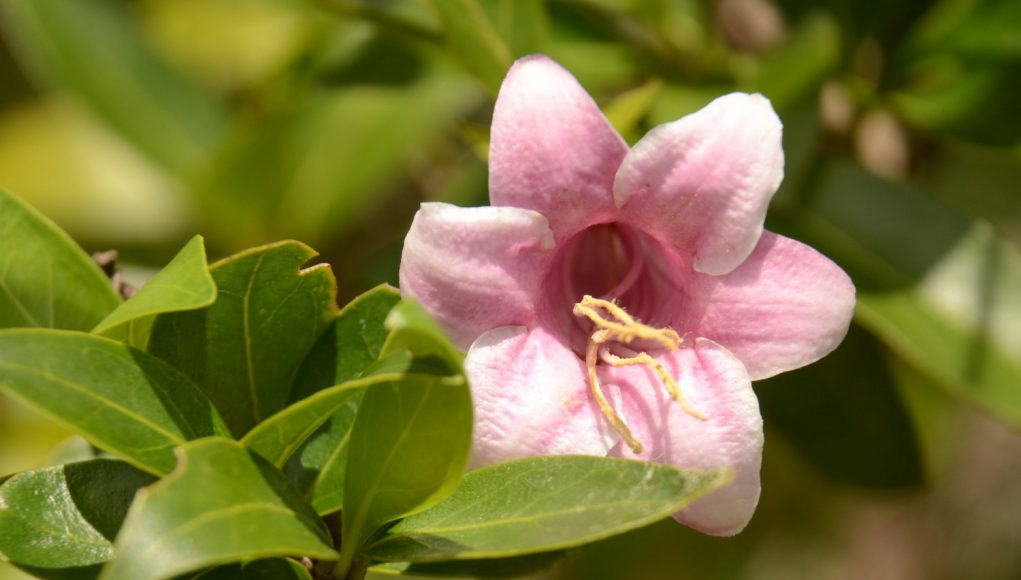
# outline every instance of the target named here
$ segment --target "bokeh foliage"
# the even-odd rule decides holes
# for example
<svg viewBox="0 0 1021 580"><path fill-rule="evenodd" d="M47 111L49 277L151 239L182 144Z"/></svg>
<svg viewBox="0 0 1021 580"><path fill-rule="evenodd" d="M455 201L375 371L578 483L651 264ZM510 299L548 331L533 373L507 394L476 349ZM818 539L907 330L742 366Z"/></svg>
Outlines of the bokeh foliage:
<svg viewBox="0 0 1021 580"><path fill-rule="evenodd" d="M885 566L907 566L898 577L1005 578L1021 571L1021 494L1009 484L1021 482L1021 257L1021 114L1021 4L1012 0L776 0L0 0L0 185L22 196L93 250L116 247L125 261L143 269L165 264L194 233L203 233L212 258L283 238L298 238L319 249L338 275L342 303L380 282L395 282L401 242L419 201L429 199L468 205L485 204L487 132L495 90L514 57L544 51L577 75L629 142L731 90L761 91L771 99L785 123L786 180L771 208L768 227L812 244L847 268L860 290L856 324L841 350L821 364L756 385L768 429L763 504L749 531L729 544L663 526L615 540L612 548L588 551L558 569L564 577L757 577L814 574L828 561L844 567L880 542L845 539L871 533L900 548ZM24 446L20 439L51 440L46 423L26 421L23 408L0 400L0 450ZM978 489L1002 508L981 517L954 512ZM949 538L905 521L920 514L949 531ZM9 461L0 455L0 474L31 465L32 456ZM868 577L865 563L837 577Z"/></svg>

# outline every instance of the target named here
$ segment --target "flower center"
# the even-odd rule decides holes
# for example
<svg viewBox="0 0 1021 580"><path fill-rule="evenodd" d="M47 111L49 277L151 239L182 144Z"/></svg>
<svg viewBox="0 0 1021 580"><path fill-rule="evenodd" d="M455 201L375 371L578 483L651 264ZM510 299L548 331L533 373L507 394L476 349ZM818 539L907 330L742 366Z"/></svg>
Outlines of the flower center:
<svg viewBox="0 0 1021 580"><path fill-rule="evenodd" d="M603 362L612 366L644 365L655 372L674 401L678 402L688 415L704 421L706 416L692 408L683 397L679 386L663 365L646 352L630 350L627 346L637 339L658 344L670 350L675 350L681 346L682 338L671 328L656 328L638 322L620 306L611 300L599 299L586 294L582 300L574 305L573 313L576 317L589 319L594 328L588 340L585 359L590 388L602 413L636 455L642 453L642 446L623 419L608 402L602 392L597 370L597 363ZM627 351L624 357L612 352L614 348Z"/></svg>

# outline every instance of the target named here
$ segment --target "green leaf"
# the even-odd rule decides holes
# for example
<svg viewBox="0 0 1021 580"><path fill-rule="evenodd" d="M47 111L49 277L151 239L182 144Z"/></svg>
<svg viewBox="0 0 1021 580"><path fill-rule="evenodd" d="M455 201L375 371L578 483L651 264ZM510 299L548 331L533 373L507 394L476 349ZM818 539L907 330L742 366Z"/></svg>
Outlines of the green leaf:
<svg viewBox="0 0 1021 580"><path fill-rule="evenodd" d="M278 558L272 559L259 560L242 564L237 564L222 566L195 576L192 580L312 580L312 576L302 564L290 559Z"/></svg>
<svg viewBox="0 0 1021 580"><path fill-rule="evenodd" d="M91 332L119 340L143 350L148 342L149 332L156 315L163 313L194 310L208 306L216 300L216 288L208 270L202 236L195 236L166 267L145 283L136 294L113 311L94 328Z"/></svg>
<svg viewBox="0 0 1021 580"><path fill-rule="evenodd" d="M384 321L391 310L400 300L399 291L391 286L384 284L363 293L344 306L337 318L329 326L309 352L297 374L291 396L291 402L299 401L321 390L362 376L366 368L378 359L389 332L384 327Z"/></svg>
<svg viewBox="0 0 1021 580"><path fill-rule="evenodd" d="M298 242L286 241L251 249L216 263L210 269L218 291L216 303L203 310L159 315L153 327L148 350L170 363L192 378L220 410L233 433L242 436L255 425L285 407L290 397L291 382L308 351L336 314L336 282L329 267L323 264L304 269L298 269L316 254L312 249Z"/></svg>
<svg viewBox="0 0 1021 580"><path fill-rule="evenodd" d="M794 233L835 259L850 272L858 287L857 320L907 361L955 395L973 402L1012 425L1021 425L1021 344L1016 331L1021 321L1021 304L1015 299L1021 292L1021 254L996 236L987 224L969 220L907 185L885 182L848 164L837 164L827 170L809 209L794 224Z"/></svg>
<svg viewBox="0 0 1021 580"><path fill-rule="evenodd" d="M107 278L94 262L55 224L26 204L5 191L0 190L0 239L5 240L0 246L0 327L49 327L83 330L91 328L119 304L120 300Z"/></svg>
<svg viewBox="0 0 1021 580"><path fill-rule="evenodd" d="M797 451L821 472L840 481L869 487L896 488L920 486L924 480L919 444L909 415L897 391L897 384L884 359L882 346L877 340L859 327L853 327L837 350L812 365L757 383L756 389L766 426L783 434Z"/></svg>
<svg viewBox="0 0 1021 580"><path fill-rule="evenodd" d="M195 169L218 141L224 125L223 112L187 79L170 68L149 49L126 14L123 3L112 0L93 0L86 2L67 2L63 0L11 0L3 4L7 28L22 59L33 71L83 100L101 117L122 135L163 166L177 173L186 174Z"/></svg>
<svg viewBox="0 0 1021 580"><path fill-rule="evenodd" d="M476 0L430 0L429 4L442 23L449 47L454 54L465 66L474 75L495 94L498 90L511 63L511 54L500 38L491 22Z"/></svg>
<svg viewBox="0 0 1021 580"><path fill-rule="evenodd" d="M285 477L266 462L237 443L223 438L206 438L180 447L178 468L169 476L139 493L116 540L116 557L103 571L102 580L158 580L210 566L252 559L299 555L324 559L335 559L329 534L322 521L301 499Z"/></svg>
<svg viewBox="0 0 1021 580"><path fill-rule="evenodd" d="M569 551L553 551L516 557L473 560L456 560L441 562L410 563L406 562L389 562L371 566L370 571L388 574L397 574L419 576L491 578L517 578L536 575L558 564L568 557Z"/></svg>
<svg viewBox="0 0 1021 580"><path fill-rule="evenodd" d="M227 433L225 425L214 407L186 377L159 359L118 342L88 334L50 329L8 329L0 332L0 388L79 431L97 446L122 458L139 468L157 474L167 474L176 464L173 448L191 439Z"/></svg>
<svg viewBox="0 0 1021 580"><path fill-rule="evenodd" d="M462 377L407 376L401 380L375 386L364 394L351 434L343 500L349 507L343 511L344 540L340 570L346 572L345 564L350 564L362 544L384 524L430 507L445 498L456 486L466 465L471 442L472 408L468 386Z"/></svg>
<svg viewBox="0 0 1021 580"><path fill-rule="evenodd" d="M89 461L18 473L0 486L0 554L19 567L39 577L48 578L93 578L98 574L100 565L112 557L114 540L137 490L156 479L118 460L94 459Z"/></svg>
<svg viewBox="0 0 1021 580"><path fill-rule="evenodd" d="M295 484L318 513L324 515L338 511L343 507L344 489L350 433L355 420L358 400L341 408L328 418L303 444L292 456L285 466L284 471Z"/></svg>
<svg viewBox="0 0 1021 580"><path fill-rule="evenodd" d="M505 40L515 58L530 54L546 52L549 40L549 17L544 0L498 0L498 15L495 19L502 38Z"/></svg>
<svg viewBox="0 0 1021 580"><path fill-rule="evenodd" d="M647 116L657 97L663 84L660 79L654 78L638 86L619 95L604 107L604 112L607 118L618 132L627 137L632 137L643 119Z"/></svg>
<svg viewBox="0 0 1021 580"><path fill-rule="evenodd" d="M391 332L382 348L381 355L385 356L396 352L407 351L420 358L435 357L447 364L452 372L461 372L464 356L449 340L440 326L418 303L410 299L404 299L392 309L385 321L385 326Z"/></svg>
<svg viewBox="0 0 1021 580"><path fill-rule="evenodd" d="M560 550L592 542L655 522L681 510L697 498L730 482L733 476L729 471L709 472L686 471L665 465L621 459L584 456L545 456L514 461L484 468L467 474L453 495L431 509L403 520L367 548L370 558L387 561L424 562L509 557Z"/></svg>
<svg viewBox="0 0 1021 580"><path fill-rule="evenodd" d="M319 392L288 407L260 423L245 435L241 442L250 449L259 454L278 468L282 468L299 446L336 412L345 407L356 407L364 389L374 384L400 379L400 375L382 375L347 382Z"/></svg>

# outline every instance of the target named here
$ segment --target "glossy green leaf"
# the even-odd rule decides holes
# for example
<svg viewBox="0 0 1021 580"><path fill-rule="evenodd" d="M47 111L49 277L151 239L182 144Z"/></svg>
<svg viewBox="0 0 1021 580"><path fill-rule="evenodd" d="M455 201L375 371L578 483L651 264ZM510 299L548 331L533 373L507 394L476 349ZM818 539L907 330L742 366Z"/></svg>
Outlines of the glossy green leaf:
<svg viewBox="0 0 1021 580"><path fill-rule="evenodd" d="M94 459L88 461L18 473L0 487L0 555L36 576L44 578L94 578L102 564L113 556L113 542L137 490L156 479L118 460Z"/></svg>
<svg viewBox="0 0 1021 580"><path fill-rule="evenodd" d="M405 350L410 352L417 357L435 357L445 362L452 371L461 371L464 356L449 340L440 326L418 303L410 299L405 299L394 307L385 320L385 326L391 332L382 348L381 355L386 355Z"/></svg>
<svg viewBox="0 0 1021 580"><path fill-rule="evenodd" d="M898 393L896 382L885 362L882 347L875 338L855 325L849 334L835 351L816 363L757 383L756 388L766 428L781 433L812 465L823 473L840 481L869 487L896 488L920 486L924 481L919 443L909 415Z"/></svg>
<svg viewBox="0 0 1021 580"><path fill-rule="evenodd" d="M222 566L195 576L192 580L312 580L312 576L306 568L300 563L290 559L277 558L271 559L259 560L247 563Z"/></svg>
<svg viewBox="0 0 1021 580"><path fill-rule="evenodd" d="M177 173L188 173L195 169L218 141L224 125L223 113L186 78L169 67L150 50L131 22L123 4L114 0L91 0L87 2L68 2L61 0L11 0L3 3L7 27L22 58L36 73L76 95L123 136L163 166Z"/></svg>
<svg viewBox="0 0 1021 580"><path fill-rule="evenodd" d="M166 267L151 278L129 299L113 311L94 328L92 332L144 349L148 341L149 332L156 315L163 313L194 310L208 306L216 300L216 288L208 269L202 236L195 236Z"/></svg>
<svg viewBox="0 0 1021 580"><path fill-rule="evenodd" d="M4 241L0 246L0 327L49 327L82 330L90 329L119 304L120 300L107 278L94 262L56 225L25 203L0 189L0 240Z"/></svg>
<svg viewBox="0 0 1021 580"><path fill-rule="evenodd" d="M251 249L214 264L210 269L218 291L217 302L204 310L160 315L154 324L149 345L150 352L166 360L192 378L220 410L232 432L240 437L261 421L285 407L289 399L292 380L308 351L336 314L336 282L329 267L324 264L302 269L302 265L317 254L299 242L286 241Z"/></svg>
<svg viewBox="0 0 1021 580"><path fill-rule="evenodd" d="M319 514L330 514L343 508L344 489L350 434L356 416L358 399L333 413L302 445L291 457L285 466L284 471L295 484Z"/></svg>
<svg viewBox="0 0 1021 580"><path fill-rule="evenodd" d="M299 401L321 390L362 376L366 368L378 359L389 332L383 325L391 309L400 301L399 291L391 286L384 284L365 292L344 306L337 318L329 326L309 352L297 374L291 396L291 402Z"/></svg>
<svg viewBox="0 0 1021 580"><path fill-rule="evenodd" d="M132 506L116 542L117 557L103 570L102 580L158 580L210 566L254 559L298 555L324 559L336 558L329 535L322 521L301 499L286 478L269 464L237 443L223 438L208 438L186 444L179 449L179 467L169 476L141 492Z"/></svg>
<svg viewBox="0 0 1021 580"><path fill-rule="evenodd" d="M561 562L569 556L569 551L554 551L515 557L472 560L454 560L442 562L424 562L420 563L398 562L389 562L371 566L370 571L386 574L397 574L417 576L489 578L517 578L535 575L545 571Z"/></svg>
<svg viewBox="0 0 1021 580"><path fill-rule="evenodd" d="M250 449L259 454L280 469L304 441L335 413L343 407L356 407L364 389L374 384L399 379L401 375L383 375L353 380L319 392L293 404L260 423L245 435L241 442Z"/></svg>
<svg viewBox="0 0 1021 580"><path fill-rule="evenodd" d="M843 163L828 169L808 211L796 222L795 233L841 263L850 272L858 287L857 320L909 362L957 396L973 401L993 414L1016 425L1021 423L1021 347L1016 330L1021 322L1021 304L1015 299L1021 292L1021 256L985 224L965 218L909 186L883 181Z"/></svg>
<svg viewBox="0 0 1021 580"><path fill-rule="evenodd" d="M495 94L499 88L505 75L511 64L511 54L497 33L492 23L476 0L430 0L429 4L442 22L446 39L451 50L470 72L474 75Z"/></svg>
<svg viewBox="0 0 1021 580"><path fill-rule="evenodd" d="M466 465L471 442L472 408L468 386L462 377L410 376L401 380L375 386L364 394L351 434L344 490L344 501L348 506L343 512L344 539L341 570L346 571L343 564L350 564L362 543L386 523L430 507L445 498L456 486Z"/></svg>
<svg viewBox="0 0 1021 580"><path fill-rule="evenodd" d="M467 474L453 495L431 509L402 520L366 550L371 558L385 561L422 562L506 557L554 551L585 544L649 524L681 510L697 498L730 482L733 476L729 471L709 472L686 471L665 465L621 459L584 456L545 456L514 461L484 468Z"/></svg>
<svg viewBox="0 0 1021 580"><path fill-rule="evenodd" d="M0 332L0 388L79 431L96 445L147 471L157 474L167 474L176 464L173 448L191 439L228 433L224 423L211 403L187 377L157 358L112 340L83 333L45 329L8 329Z"/></svg>

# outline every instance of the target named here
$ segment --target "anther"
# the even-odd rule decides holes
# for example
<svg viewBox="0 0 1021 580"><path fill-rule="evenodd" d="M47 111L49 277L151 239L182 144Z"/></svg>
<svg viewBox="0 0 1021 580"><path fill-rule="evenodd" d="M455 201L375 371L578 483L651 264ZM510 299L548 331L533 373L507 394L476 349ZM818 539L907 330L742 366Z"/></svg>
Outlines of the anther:
<svg viewBox="0 0 1021 580"><path fill-rule="evenodd" d="M586 351L586 365L591 390L602 413L635 454L641 454L642 445L634 436L624 420L608 402L602 392L596 366L600 358L612 366L644 365L653 370L660 379L673 400L679 403L683 411L696 419L707 420L706 416L691 407L682 395L679 385L662 364L644 351L628 357L621 357L612 353L606 345L610 342L629 344L636 339L655 342L672 351L680 347L682 339L674 330L667 328L655 328L638 322L620 306L613 302L585 295L582 300L574 305L573 312L575 316L588 318L596 328L589 338ZM612 320L608 319L602 312L606 313Z"/></svg>

